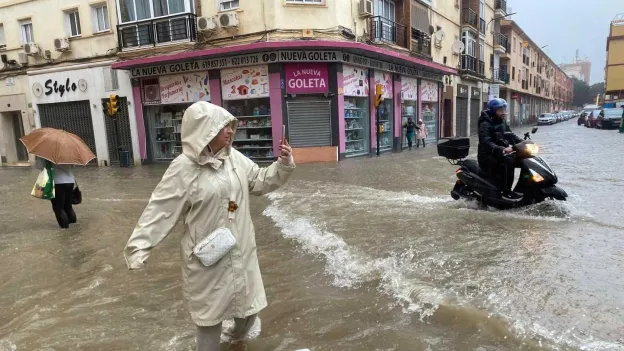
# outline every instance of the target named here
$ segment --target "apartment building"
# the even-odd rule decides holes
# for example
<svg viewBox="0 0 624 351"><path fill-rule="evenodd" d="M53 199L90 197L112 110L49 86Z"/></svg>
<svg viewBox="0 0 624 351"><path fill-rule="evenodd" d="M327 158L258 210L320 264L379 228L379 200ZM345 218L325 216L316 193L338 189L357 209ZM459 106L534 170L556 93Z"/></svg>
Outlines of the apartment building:
<svg viewBox="0 0 624 351"><path fill-rule="evenodd" d="M78 135L87 143L97 156L94 164L107 165L118 161L117 147L124 147L130 151L136 164L140 162L138 150L136 118L130 106L134 104L130 77L127 72L111 70L111 65L116 58L117 37L114 31L116 20L114 1L44 0L0 0L0 154L3 165L29 165L33 162L18 138L38 127L51 127L64 129ZM120 110L117 129L111 119L104 116L102 103L111 93L120 96Z"/></svg>
<svg viewBox="0 0 624 351"><path fill-rule="evenodd" d="M624 106L624 14L620 14L611 22L609 36L607 40L607 62L605 70L605 80L606 84L605 99L605 103L618 106Z"/></svg>
<svg viewBox="0 0 624 351"><path fill-rule="evenodd" d="M572 109L573 81L543 51L522 29L514 20L502 20L500 27L501 32L508 40L508 44L504 53L500 57L500 77L503 82L499 89L499 96L507 100L510 105L510 122L514 125L532 123L539 114L554 111Z"/></svg>

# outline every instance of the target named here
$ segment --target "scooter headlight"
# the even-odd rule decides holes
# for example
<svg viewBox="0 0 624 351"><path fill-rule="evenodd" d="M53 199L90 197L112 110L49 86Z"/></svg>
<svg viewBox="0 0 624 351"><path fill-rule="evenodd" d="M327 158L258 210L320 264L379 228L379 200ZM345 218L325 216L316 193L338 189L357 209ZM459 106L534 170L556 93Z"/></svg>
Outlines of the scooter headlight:
<svg viewBox="0 0 624 351"><path fill-rule="evenodd" d="M539 151L539 148L537 144L529 144L525 147L527 148L527 152L531 154L533 156L537 155Z"/></svg>
<svg viewBox="0 0 624 351"><path fill-rule="evenodd" d="M530 170L530 171L532 175L531 180L536 183L539 183L544 181L544 179L541 175L536 172L532 170Z"/></svg>

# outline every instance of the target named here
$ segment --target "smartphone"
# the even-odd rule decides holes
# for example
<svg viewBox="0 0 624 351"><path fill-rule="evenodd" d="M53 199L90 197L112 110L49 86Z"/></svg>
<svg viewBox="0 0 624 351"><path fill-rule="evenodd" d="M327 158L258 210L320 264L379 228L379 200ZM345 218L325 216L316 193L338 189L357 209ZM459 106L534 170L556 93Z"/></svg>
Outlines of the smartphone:
<svg viewBox="0 0 624 351"><path fill-rule="evenodd" d="M282 127L282 139L281 137L282 143L285 143L286 139L286 127L284 124Z"/></svg>

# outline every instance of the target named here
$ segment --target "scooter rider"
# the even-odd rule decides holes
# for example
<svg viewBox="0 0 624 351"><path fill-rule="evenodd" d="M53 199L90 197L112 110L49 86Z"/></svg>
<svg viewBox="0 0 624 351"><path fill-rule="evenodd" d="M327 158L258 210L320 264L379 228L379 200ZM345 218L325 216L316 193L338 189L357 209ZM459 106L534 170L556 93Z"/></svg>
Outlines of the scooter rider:
<svg viewBox="0 0 624 351"><path fill-rule="evenodd" d="M513 160L506 156L513 152L511 141L514 143L520 143L523 139L512 133L506 121L507 110L508 104L504 99L496 98L488 102L487 109L482 112L478 122L479 130L478 160L480 168L494 177L502 187L503 196L514 198L519 196L511 191L514 175Z"/></svg>

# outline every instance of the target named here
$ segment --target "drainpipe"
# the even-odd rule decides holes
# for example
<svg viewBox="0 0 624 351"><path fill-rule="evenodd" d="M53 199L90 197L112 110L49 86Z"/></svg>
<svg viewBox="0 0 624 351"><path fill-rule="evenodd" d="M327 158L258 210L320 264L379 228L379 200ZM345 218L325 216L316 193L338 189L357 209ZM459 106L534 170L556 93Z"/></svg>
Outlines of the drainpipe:
<svg viewBox="0 0 624 351"><path fill-rule="evenodd" d="M619 132L622 133L624 133L624 106L623 104L622 109L623 109L622 118L621 120Z"/></svg>

